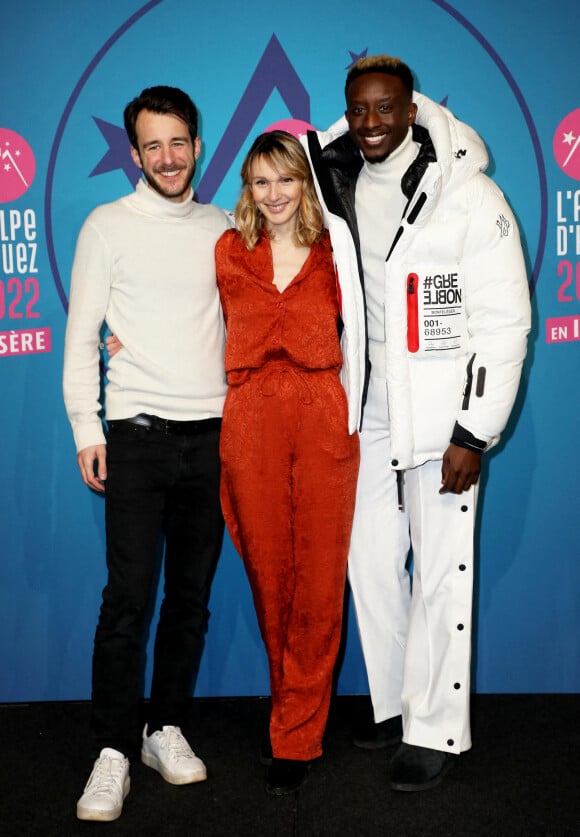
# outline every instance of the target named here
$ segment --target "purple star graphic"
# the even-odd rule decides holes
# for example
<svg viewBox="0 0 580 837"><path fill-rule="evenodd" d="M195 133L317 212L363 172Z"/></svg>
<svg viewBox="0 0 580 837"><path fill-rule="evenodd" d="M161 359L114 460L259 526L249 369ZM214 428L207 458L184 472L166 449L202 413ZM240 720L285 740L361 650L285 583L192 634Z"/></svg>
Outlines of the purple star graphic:
<svg viewBox="0 0 580 837"><path fill-rule="evenodd" d="M141 175L140 169L136 166L131 157L129 140L124 129L96 117L92 117L110 147L97 165L89 175L91 177L120 169L124 172L132 186L136 185Z"/></svg>
<svg viewBox="0 0 580 837"><path fill-rule="evenodd" d="M283 100L292 118L310 122L310 99L308 93L276 36L272 35L264 51L214 154L201 179L197 193L198 199L202 202L208 202L212 200L232 163L244 142L251 133L253 127L270 95L276 89Z"/></svg>
<svg viewBox="0 0 580 837"><path fill-rule="evenodd" d="M356 53L350 50L349 51L351 58L351 62L347 65L345 69L349 69L360 59L366 57L368 52L368 48L366 48L360 53Z"/></svg>

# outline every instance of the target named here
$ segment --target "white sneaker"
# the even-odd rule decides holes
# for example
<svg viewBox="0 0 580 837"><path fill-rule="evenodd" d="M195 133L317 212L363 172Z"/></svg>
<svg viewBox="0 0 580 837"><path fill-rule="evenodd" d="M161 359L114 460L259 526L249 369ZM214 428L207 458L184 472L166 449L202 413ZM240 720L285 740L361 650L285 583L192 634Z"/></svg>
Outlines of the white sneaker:
<svg viewBox="0 0 580 837"><path fill-rule="evenodd" d="M193 783L207 780L207 772L203 761L195 755L182 733L180 728L175 726L164 726L161 731L157 731L148 737L146 725L143 735L141 758L144 764L158 771L167 782L175 785Z"/></svg>
<svg viewBox="0 0 580 837"><path fill-rule="evenodd" d="M123 802L130 790L129 761L122 753L110 748L105 748L101 750L99 758L95 761L93 770L85 787L83 794L77 803L76 815L79 820L112 821L118 818L122 812Z"/></svg>

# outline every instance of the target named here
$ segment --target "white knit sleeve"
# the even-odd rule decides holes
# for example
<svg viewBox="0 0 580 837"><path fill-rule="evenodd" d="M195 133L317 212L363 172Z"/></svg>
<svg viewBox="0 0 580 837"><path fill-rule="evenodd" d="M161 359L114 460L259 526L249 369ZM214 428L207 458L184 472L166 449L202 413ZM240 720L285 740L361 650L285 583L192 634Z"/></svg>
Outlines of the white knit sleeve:
<svg viewBox="0 0 580 837"><path fill-rule="evenodd" d="M72 272L69 307L65 339L63 383L63 390L66 409L72 428L77 451L93 445L105 443L104 434L101 420L99 350L100 330L106 315L111 284L111 261L109 247L89 216L82 228L77 243Z"/></svg>

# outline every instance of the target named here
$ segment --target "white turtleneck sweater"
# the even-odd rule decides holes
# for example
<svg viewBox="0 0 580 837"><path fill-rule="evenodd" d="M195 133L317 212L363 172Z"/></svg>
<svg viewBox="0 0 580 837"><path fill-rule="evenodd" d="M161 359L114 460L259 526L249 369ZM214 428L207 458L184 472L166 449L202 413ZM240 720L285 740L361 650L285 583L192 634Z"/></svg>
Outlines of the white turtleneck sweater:
<svg viewBox="0 0 580 837"><path fill-rule="evenodd" d="M365 160L357 181L355 201L357 221L361 245L361 254L364 274L368 329L372 355L372 343L385 344L385 316L384 312L385 298L384 286L385 278L384 264L399 225L407 200L401 189L401 178L418 154L419 145L413 141L411 127L400 145L382 163L369 163ZM379 355L384 357L384 350Z"/></svg>
<svg viewBox="0 0 580 837"><path fill-rule="evenodd" d="M104 321L124 346L109 362L106 390L106 418L126 419L142 412L174 420L204 419L221 415L226 389L223 360L224 330L215 273L214 248L219 237L230 224L227 215L215 206L194 203L191 195L183 202L172 202L151 189L142 179L133 194L94 209L80 231L73 265L65 348L63 385L66 407L78 450L105 442L101 420L99 361L100 330Z"/></svg>

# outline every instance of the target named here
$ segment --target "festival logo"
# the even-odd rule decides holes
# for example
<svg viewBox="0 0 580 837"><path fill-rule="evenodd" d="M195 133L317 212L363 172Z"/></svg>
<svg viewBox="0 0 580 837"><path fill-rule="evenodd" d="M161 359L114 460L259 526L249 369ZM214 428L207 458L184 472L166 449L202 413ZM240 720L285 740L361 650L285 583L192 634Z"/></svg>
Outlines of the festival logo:
<svg viewBox="0 0 580 837"><path fill-rule="evenodd" d="M49 327L38 327L40 291L38 274L37 243L38 228L35 209L20 207L0 210L0 322L7 328L0 330L0 358L51 352L51 332ZM29 189L34 179L36 168L35 157L28 143L17 133L5 128L0 128L0 204L10 203L22 197Z"/></svg>
<svg viewBox="0 0 580 837"><path fill-rule="evenodd" d="M553 140L553 150L555 159L562 171L570 177L576 180L580 180L580 107L567 115L561 122L557 128Z"/></svg>
<svg viewBox="0 0 580 837"><path fill-rule="evenodd" d="M279 38L276 33L259 31L263 46L256 42L256 28L248 22L252 50L248 53L239 25L234 36L224 31L222 48L229 54L229 70L216 61L215 45L204 39L197 45L194 63L190 59L168 80L162 56L148 60L148 76L152 83L174 83L192 94L202 114L201 132L204 149L211 153L199 163L200 178L195 184L197 199L233 209L239 189L239 169L245 144L260 131L283 128L297 135L313 125L324 129L341 115L343 104L341 90L346 68L369 50L363 41L354 52L349 41L349 23L341 18L339 41L332 34L335 21L324 21L328 28L327 47L314 64L300 42L293 52L293 37ZM85 182L72 207L78 218L66 212L67 223L78 227L93 206L121 196L128 183L133 186L141 174L131 159L121 117L123 106L140 91L132 84L122 88L112 80L112 68L127 61L128 43L138 35L139 50L154 36L168 8L185 21L191 10L184 0L150 0L116 30L88 64L66 104L53 143L48 164L45 200L45 217L48 255L55 284L64 309L68 309L67 279L71 269L59 270L59 251L65 268L70 268L70 231L52 222L60 216L56 206L72 183ZM502 72L505 83L500 95L517 101L525 123L527 154L532 148L542 196L545 192L545 174L539 140L526 103L514 79L485 38L460 13L443 0L421 3L423 19L433 19L447 31L459 26L473 38L473 59L484 65L491 60ZM546 201L542 198L537 252L530 255L533 262L531 290L539 273L544 248L546 224ZM412 9L398 17L399 39L404 39L409 31L405 16L415 19ZM82 163L91 162L88 169L74 171L73 163L79 143L84 148ZM96 76L106 78L100 88L109 89L118 97L100 96L93 87ZM321 72L321 67L334 67L337 82L329 82L330 69ZM66 172L66 189L61 191L59 171ZM320 113L328 101L334 102L330 113ZM180 30L179 38L189 38L186 24ZM447 90L442 89L438 98L447 104ZM431 78L431 91L437 92L438 80ZM78 131L81 124L88 128L79 141ZM317 110L311 114L311 94ZM235 87L235 98L228 94Z"/></svg>
<svg viewBox="0 0 580 837"><path fill-rule="evenodd" d="M5 128L0 128L0 203L8 203L16 200L26 193L32 184L36 169L35 158L31 148L24 138L15 132Z"/></svg>
<svg viewBox="0 0 580 837"><path fill-rule="evenodd" d="M557 190L555 195L556 217L555 234L558 278L556 296L558 315L545 318L545 336L547 344L562 344L580 341L580 315L574 312L580 302L580 189L571 188L571 184L567 183L564 187ZM553 138L553 151L555 159L562 172L574 180L580 180L580 107L570 112L558 125Z"/></svg>

